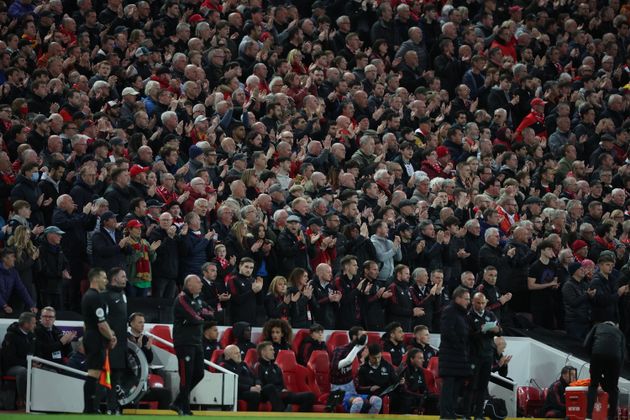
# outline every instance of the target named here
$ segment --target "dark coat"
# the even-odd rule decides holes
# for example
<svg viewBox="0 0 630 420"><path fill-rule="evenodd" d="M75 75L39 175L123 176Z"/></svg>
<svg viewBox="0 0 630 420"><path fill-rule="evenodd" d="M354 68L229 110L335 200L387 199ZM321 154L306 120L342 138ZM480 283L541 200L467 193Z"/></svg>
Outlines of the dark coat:
<svg viewBox="0 0 630 420"><path fill-rule="evenodd" d="M26 178L22 175L18 175L16 179L16 183L12 189L10 198L11 202L15 202L17 200L23 200L29 203L32 211L30 220L33 225L44 224L44 220L42 210L38 204L38 200L42 192L38 185L31 180Z"/></svg>
<svg viewBox="0 0 630 420"><path fill-rule="evenodd" d="M566 281L562 287L562 300L564 305L565 319L564 317L566 323L577 323L585 325L590 324L591 314L591 308L588 295L585 293L589 287L585 281L578 282L571 278Z"/></svg>
<svg viewBox="0 0 630 420"><path fill-rule="evenodd" d="M109 309L107 320L110 327L114 332L116 336L120 338L115 347L109 352L110 364L113 369L121 369L126 367L127 340L124 339L127 333L127 323L128 319L127 312L127 300L124 289L108 285L106 290L102 295Z"/></svg>
<svg viewBox="0 0 630 420"><path fill-rule="evenodd" d="M62 363L62 358L68 357L72 351L72 347L70 342L64 345L60 340L63 335L63 331L54 325L50 331L41 324L38 324L35 330L36 343L35 355L44 359L58 363Z"/></svg>
<svg viewBox="0 0 630 420"><path fill-rule="evenodd" d="M442 377L469 377L472 373L472 368L470 356L470 329L466 314L467 310L453 301L443 310L441 318L441 341L439 351L439 375Z"/></svg>
<svg viewBox="0 0 630 420"><path fill-rule="evenodd" d="M79 178L75 184L70 191L70 195L73 199L74 203L76 204L78 209L82 209L88 202L91 202L95 199L99 197L99 195L96 189L96 185L91 187Z"/></svg>
<svg viewBox="0 0 630 420"><path fill-rule="evenodd" d="M69 263L60 247L52 245L45 241L39 248L40 255L38 261L38 268L39 274L37 279L38 283L38 289L43 292L55 294L62 294L63 276L62 278L63 271L69 269Z"/></svg>
<svg viewBox="0 0 630 420"><path fill-rule="evenodd" d="M152 273L155 278L175 279L178 277L179 269L179 258L177 258L180 249L181 237L177 236L170 238L165 230L158 226L154 229L153 229L148 237L148 242L152 243L160 239L161 244L156 251L156 257L152 264Z"/></svg>
<svg viewBox="0 0 630 420"><path fill-rule="evenodd" d="M14 268L8 269L0 262L0 307L1 307L8 303L11 298L12 294L16 292L26 304L29 309L35 306L34 302L24 285L20 279L17 270Z"/></svg>
<svg viewBox="0 0 630 420"><path fill-rule="evenodd" d="M592 321L595 322L612 321L618 324L619 320L619 298L617 282L611 273L607 279L600 274L602 273L596 273L589 287L596 290L596 294L592 301Z"/></svg>
<svg viewBox="0 0 630 420"><path fill-rule="evenodd" d="M181 238L182 246L180 249L180 260L179 267L182 278L189 274L194 274L201 277L201 267L207 260L210 241L203 236L194 234L190 229L187 234Z"/></svg>
<svg viewBox="0 0 630 420"><path fill-rule="evenodd" d="M27 355L33 355L35 352L35 343L36 339L34 333L29 333L25 334L20 328L18 322L13 322L8 328L2 343L1 355L2 371L5 372L10 368L14 366L21 366L26 367L27 363Z"/></svg>
<svg viewBox="0 0 630 420"><path fill-rule="evenodd" d="M62 237L61 245L66 255L73 258L86 258L87 232L94 229L96 222L96 216L90 214L86 214L82 212L75 212L70 214L58 208L53 211L52 225L59 227L65 233Z"/></svg>
<svg viewBox="0 0 630 420"><path fill-rule="evenodd" d="M232 317L233 322L243 321L252 325L256 325L257 307L263 303L264 295L262 290L256 293L252 290L252 286L254 279L245 277L239 274L231 280L230 285Z"/></svg>
<svg viewBox="0 0 630 420"><path fill-rule="evenodd" d="M312 257L312 248L308 242L309 241L305 237L306 243L299 241L295 235L285 229L278 235L277 251L280 258L279 264L280 272L285 273L290 273L295 268L299 267L311 272L311 268L309 262L309 253Z"/></svg>
<svg viewBox="0 0 630 420"><path fill-rule="evenodd" d="M115 234L116 242L114 242L109 234L105 230L103 226L101 229L95 232L92 238L92 256L93 266L96 267L103 268L106 272L115 267L125 267L126 263L125 250L121 249L118 244L122 238L122 233L116 230ZM125 247L125 249L129 249L129 247Z"/></svg>
<svg viewBox="0 0 630 420"><path fill-rule="evenodd" d="M588 334L584 342L584 346L591 356L602 356L619 361L621 366L625 358L626 352L625 337L619 328L608 323L601 323L594 326Z"/></svg>
<svg viewBox="0 0 630 420"><path fill-rule="evenodd" d="M104 196L108 200L109 210L116 214L117 214L117 220L121 222L123 218L130 210L130 202L134 197L131 190L128 188L122 188L112 183L106 190Z"/></svg>

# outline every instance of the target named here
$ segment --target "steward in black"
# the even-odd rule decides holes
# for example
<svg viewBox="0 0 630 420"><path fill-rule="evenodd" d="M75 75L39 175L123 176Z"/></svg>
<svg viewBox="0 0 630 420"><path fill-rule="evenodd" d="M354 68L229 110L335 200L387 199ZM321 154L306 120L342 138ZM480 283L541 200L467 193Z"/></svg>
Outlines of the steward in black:
<svg viewBox="0 0 630 420"><path fill-rule="evenodd" d="M241 272L234 277L230 282L231 305L233 322L245 321L252 325L256 325L257 310L258 306L263 304L264 295L261 291L262 287L262 280L258 288L259 281L254 279L251 275L246 275ZM251 264L252 269L247 272L252 272L254 263L244 259L240 261L239 270L244 270L245 264Z"/></svg>

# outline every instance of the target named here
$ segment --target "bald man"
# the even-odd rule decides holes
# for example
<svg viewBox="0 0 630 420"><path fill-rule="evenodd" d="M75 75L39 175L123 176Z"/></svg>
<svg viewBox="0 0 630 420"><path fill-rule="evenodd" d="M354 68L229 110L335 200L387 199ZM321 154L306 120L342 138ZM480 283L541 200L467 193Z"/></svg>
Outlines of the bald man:
<svg viewBox="0 0 630 420"><path fill-rule="evenodd" d="M471 361L474 367L473 372L473 379L469 386L471 392L466 392L463 404L465 411L464 415L476 418L483 418L484 403L491 372L494 356L494 337L501 334L502 330L498 323L497 319L493 312L486 310L487 300L483 293L478 292L473 295L471 308L468 314L469 323L471 327Z"/></svg>
<svg viewBox="0 0 630 420"><path fill-rule="evenodd" d="M196 275L190 274L184 280L184 288L175 299L174 304L173 342L178 361L180 380L180 386L179 393L174 402L169 408L181 415L188 415L192 414L189 406L190 392L203 379L204 367L202 340L202 330L204 321L213 319L213 313L207 304L200 299L202 284L201 279Z"/></svg>
<svg viewBox="0 0 630 420"><path fill-rule="evenodd" d="M277 412L282 410L284 406L280 396L272 384L261 386L261 381L256 376L242 360L240 350L236 345L229 345L224 350L223 356L225 360L221 365L226 369L238 375L238 399L246 401L248 406L247 411L258 411L260 402L264 402L269 401L272 406L272 411Z"/></svg>

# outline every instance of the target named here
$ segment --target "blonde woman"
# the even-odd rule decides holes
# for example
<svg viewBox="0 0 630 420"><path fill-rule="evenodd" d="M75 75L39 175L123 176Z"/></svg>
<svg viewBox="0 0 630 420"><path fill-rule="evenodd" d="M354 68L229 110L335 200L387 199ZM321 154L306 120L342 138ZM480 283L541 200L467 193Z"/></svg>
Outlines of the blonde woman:
<svg viewBox="0 0 630 420"><path fill-rule="evenodd" d="M35 268L36 262L39 257L39 249L33 243L31 239L31 231L27 226L19 225L15 229L12 235L6 244L15 250L16 256L15 269L17 270L21 280L34 302L37 302L36 295L36 290L33 281L33 273ZM18 311L21 308L13 308Z"/></svg>
<svg viewBox="0 0 630 420"><path fill-rule="evenodd" d="M268 319L282 319L287 320L289 315L289 308L292 300L290 295L287 294L287 285L288 283L286 278L282 276L275 276L271 282L267 294L264 299L264 305L266 314Z"/></svg>
<svg viewBox="0 0 630 420"><path fill-rule="evenodd" d="M246 257L251 257L252 254L258 252L259 248L254 250L254 247L249 248L247 240L249 233L247 224L242 220L233 224L233 225L225 241L225 245L227 250L227 254L228 258L234 256L236 257L236 267L240 262L241 258Z"/></svg>

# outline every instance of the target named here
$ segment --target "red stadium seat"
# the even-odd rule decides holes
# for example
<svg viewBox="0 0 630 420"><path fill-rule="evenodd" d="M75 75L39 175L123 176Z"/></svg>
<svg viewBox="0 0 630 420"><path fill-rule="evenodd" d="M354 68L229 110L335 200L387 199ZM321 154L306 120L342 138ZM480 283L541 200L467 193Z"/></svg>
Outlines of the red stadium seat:
<svg viewBox="0 0 630 420"><path fill-rule="evenodd" d="M388 352L383 351L381 354L381 357L391 365L393 366L391 354Z"/></svg>
<svg viewBox="0 0 630 420"><path fill-rule="evenodd" d="M344 331L333 331L327 341L327 346L329 351L332 355L333 350L338 347L348 345L349 341L348 333Z"/></svg>
<svg viewBox="0 0 630 420"><path fill-rule="evenodd" d="M404 336L404 343L405 347L409 346L413 340L414 336L413 333L405 333Z"/></svg>
<svg viewBox="0 0 630 420"><path fill-rule="evenodd" d="M310 333L311 332L307 329L300 329L295 335L293 339L292 346L293 352L297 355L299 351L300 345L304 338L308 337Z"/></svg>
<svg viewBox="0 0 630 420"><path fill-rule="evenodd" d="M436 380L433 374L430 370L426 369L424 369L424 373L425 381L427 385L428 392L435 395L439 394L439 391Z"/></svg>
<svg viewBox="0 0 630 420"><path fill-rule="evenodd" d="M405 353L402 358L401 361L401 365L399 366L404 366L407 360L407 353Z"/></svg>
<svg viewBox="0 0 630 420"><path fill-rule="evenodd" d="M173 341L171 330L169 326L165 325L156 325L151 328L150 333L168 342L172 343ZM155 339L154 345L170 353L175 354L174 348L166 345Z"/></svg>
<svg viewBox="0 0 630 420"><path fill-rule="evenodd" d="M245 356L244 361L250 368L250 369L254 369L255 364L258 362L258 354L256 349L255 348L251 348L250 350L249 348Z"/></svg>
<svg viewBox="0 0 630 420"><path fill-rule="evenodd" d="M235 340L235 339L232 332L232 327L228 327L223 333L220 340L220 344L223 349L229 345L234 344Z"/></svg>
<svg viewBox="0 0 630 420"><path fill-rule="evenodd" d="M258 411L265 412L270 412L272 407L270 403L269 402L259 403ZM242 400L238 400L238 411L248 411L247 409L247 405L246 401Z"/></svg>
<svg viewBox="0 0 630 420"><path fill-rule="evenodd" d="M212 354L211 359L210 361L218 365L223 355L224 350L222 349L215 349L213 353ZM217 370L210 366L208 366L208 370L211 372L217 372L215 371Z"/></svg>
<svg viewBox="0 0 630 420"><path fill-rule="evenodd" d="M368 339L367 345L375 343L380 344L381 344L381 334L374 332L369 332L367 333Z"/></svg>
<svg viewBox="0 0 630 420"><path fill-rule="evenodd" d="M433 376L435 384L435 388L436 387L438 392L436 393L439 393L441 389L441 380L439 374L439 358L437 357L432 357L429 361L428 367L427 368L431 373Z"/></svg>
<svg viewBox="0 0 630 420"><path fill-rule="evenodd" d="M517 405L520 415L526 417L540 417L544 401L541 390L535 387L525 386L517 387Z"/></svg>
<svg viewBox="0 0 630 420"><path fill-rule="evenodd" d="M328 353L322 350L313 351L307 364L307 365L314 373L317 384L323 393L330 393L330 359Z"/></svg>

